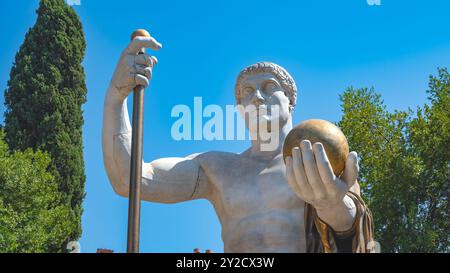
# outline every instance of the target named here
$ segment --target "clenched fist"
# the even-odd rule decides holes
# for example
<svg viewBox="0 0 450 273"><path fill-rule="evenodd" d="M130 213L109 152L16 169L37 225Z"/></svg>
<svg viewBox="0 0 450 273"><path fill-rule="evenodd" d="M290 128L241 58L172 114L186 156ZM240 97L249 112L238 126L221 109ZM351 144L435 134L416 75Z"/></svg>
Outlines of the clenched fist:
<svg viewBox="0 0 450 273"><path fill-rule="evenodd" d="M163 46L152 37L146 37L140 36L133 39L127 47L122 53L113 76L111 83L116 89L119 97L119 99L125 99L133 89L135 86L139 85L147 87L152 76L152 70L157 61L156 57L143 53L143 49L148 48L155 50L159 50Z"/></svg>

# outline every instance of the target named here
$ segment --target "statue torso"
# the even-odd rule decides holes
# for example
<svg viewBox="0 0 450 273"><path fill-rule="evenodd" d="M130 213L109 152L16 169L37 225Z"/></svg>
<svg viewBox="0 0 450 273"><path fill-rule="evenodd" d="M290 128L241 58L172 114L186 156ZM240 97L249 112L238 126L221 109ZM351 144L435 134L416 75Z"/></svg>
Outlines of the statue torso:
<svg viewBox="0 0 450 273"><path fill-rule="evenodd" d="M213 204L222 225L222 238L224 242L225 252L305 252L304 220L304 203L290 188L285 177L285 166L281 154L272 159L266 160L260 160L252 158L245 154L236 154L216 152L209 152L201 155L197 158L212 190L209 194L209 199Z"/></svg>

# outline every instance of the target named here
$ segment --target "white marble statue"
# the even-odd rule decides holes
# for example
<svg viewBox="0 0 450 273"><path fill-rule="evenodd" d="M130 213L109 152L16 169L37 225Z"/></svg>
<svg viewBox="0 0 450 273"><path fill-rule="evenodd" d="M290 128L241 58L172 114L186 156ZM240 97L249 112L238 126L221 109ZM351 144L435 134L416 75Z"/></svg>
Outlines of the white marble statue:
<svg viewBox="0 0 450 273"><path fill-rule="evenodd" d="M203 198L209 200L213 205L221 224L225 252L308 252L305 228L305 204L310 204L315 210L320 221L336 234L344 233L354 229L358 211L355 199L348 195L349 189L356 181L359 171L356 152L349 153L342 177L335 177L321 143L312 144L308 141L303 141L300 148L293 149L293 158L288 158L286 165L283 161L282 148L285 137L292 128L292 112L296 102L297 90L293 79L283 68L273 63L262 62L248 67L239 74L236 85L237 104L269 107L275 105L279 106L279 115L269 114L245 121L249 130L259 130L252 123L258 122L258 118L265 118L269 121L276 119L279 124L279 144L274 151L264 151L261 147L263 141L259 139L251 140L251 147L239 154L214 151L176 158L162 158L143 164L142 199L151 202L174 203ZM155 57L146 54L136 55L141 48L160 49L161 45L153 38L138 37L123 51L105 97L103 121L103 153L105 166L111 183L116 193L128 198L130 169L131 139L132 129L130 124L126 101L129 94L136 85L148 86L152 75L152 70L157 61Z"/></svg>

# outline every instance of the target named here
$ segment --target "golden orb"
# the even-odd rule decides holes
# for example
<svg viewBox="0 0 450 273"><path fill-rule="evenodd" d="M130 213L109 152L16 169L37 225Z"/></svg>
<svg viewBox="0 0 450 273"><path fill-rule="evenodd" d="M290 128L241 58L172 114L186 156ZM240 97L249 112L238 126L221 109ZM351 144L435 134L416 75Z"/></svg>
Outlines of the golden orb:
<svg viewBox="0 0 450 273"><path fill-rule="evenodd" d="M345 163L349 152L349 148L347 140L342 131L334 124L325 120L315 119L311 119L302 122L293 128L286 137L283 148L283 153L284 161L288 156L292 156L292 149L295 147L299 147L302 140L309 140L312 144L319 142L323 144L325 151L330 162L334 173L337 177L341 174L345 167Z"/></svg>

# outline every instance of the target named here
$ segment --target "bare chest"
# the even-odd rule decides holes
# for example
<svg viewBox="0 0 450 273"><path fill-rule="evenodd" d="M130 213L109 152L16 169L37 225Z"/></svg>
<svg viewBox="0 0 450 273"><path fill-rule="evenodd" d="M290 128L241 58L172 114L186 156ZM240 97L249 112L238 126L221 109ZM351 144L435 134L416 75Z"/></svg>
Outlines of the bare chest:
<svg viewBox="0 0 450 273"><path fill-rule="evenodd" d="M293 192L289 186L285 176L285 164L281 161L275 161L266 163L254 162L244 160L223 165L223 168L214 169L209 176L216 190L215 198L214 202L220 207L220 217L242 218L251 215L255 215L278 211L284 212L297 211L303 208L304 202Z"/></svg>
<svg viewBox="0 0 450 273"><path fill-rule="evenodd" d="M222 237L226 252L304 252L304 202L290 189L285 176L285 165L281 160L264 163L247 160L240 160L236 161L226 161L215 164L210 161L205 171L215 190L211 199L222 225Z"/></svg>

